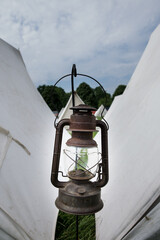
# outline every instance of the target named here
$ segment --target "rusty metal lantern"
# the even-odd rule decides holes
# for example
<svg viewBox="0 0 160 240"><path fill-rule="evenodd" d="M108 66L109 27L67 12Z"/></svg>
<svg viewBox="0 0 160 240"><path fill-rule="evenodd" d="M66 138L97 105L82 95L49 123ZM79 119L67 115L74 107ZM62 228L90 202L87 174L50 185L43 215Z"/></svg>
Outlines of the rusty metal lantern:
<svg viewBox="0 0 160 240"><path fill-rule="evenodd" d="M104 121L96 120L95 116L91 112L96 110L95 108L82 104L83 105L74 106L72 107L73 113L69 119L64 119L59 122L56 127L55 143L54 148L53 160L51 176L51 181L53 185L59 189L59 194L55 202L57 208L64 212L77 215L86 215L90 214L95 213L102 209L103 205L101 198L101 188L107 184L108 180L108 139L107 135L108 129ZM71 137L66 143L67 149L63 149L64 154L68 157L68 160L71 160L71 164L72 168L69 169L67 173L68 181L62 181L58 180L59 167L61 151L63 130L67 124L71 133ZM97 127L101 130L101 152L99 157L98 149L96 153L97 146L97 142L93 139L93 132L95 132ZM98 154L99 158L95 164L96 157L93 157L92 150L94 154ZM88 162L84 162L87 158Z"/></svg>

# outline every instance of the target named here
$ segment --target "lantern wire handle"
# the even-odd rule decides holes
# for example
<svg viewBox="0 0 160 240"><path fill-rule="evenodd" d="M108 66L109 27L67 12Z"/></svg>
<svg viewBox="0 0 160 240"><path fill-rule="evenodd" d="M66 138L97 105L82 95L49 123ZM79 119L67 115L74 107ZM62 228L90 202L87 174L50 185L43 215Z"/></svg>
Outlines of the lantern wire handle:
<svg viewBox="0 0 160 240"><path fill-rule="evenodd" d="M75 160L70 157L66 152L64 149L64 152L66 155L67 156L74 162L79 166L85 170L85 172L89 172L94 178L94 174L93 173L89 171L91 169L88 170L79 163ZM81 175L80 173L79 175ZM97 164L96 163L96 165L97 165Z"/></svg>
<svg viewBox="0 0 160 240"><path fill-rule="evenodd" d="M76 161L81 160L85 165L85 162L81 159L80 158L77 153L77 147L76 150L76 155L77 157L75 161L78 160ZM68 150L63 150L66 155L68 156L66 152L70 152L68 154L72 152ZM86 166L89 168L89 166L87 164ZM76 166L76 168L77 168L77 167Z"/></svg>
<svg viewBox="0 0 160 240"><path fill-rule="evenodd" d="M102 158L99 159L97 163L90 167L86 166L86 167L83 166L71 157L70 158L69 154L66 153L68 152L64 149L63 151L66 155L68 158L69 158L80 167L84 169L85 171L83 172L89 172L94 178L95 176L90 170L92 169L101 162ZM79 176L83 174L84 173L81 173L77 174L77 176ZM69 170L73 164L68 168ZM78 161L80 159L80 157L78 157ZM82 159L80 160L84 163ZM100 151L99 154L101 154Z"/></svg>
<svg viewBox="0 0 160 240"><path fill-rule="evenodd" d="M102 85L101 85L99 81L98 81L94 78L88 75L84 74L79 74L77 73L78 76L82 76L87 77L93 80L100 86L103 91L106 96L107 94L105 90ZM103 113L105 109L105 105L101 113L101 118L103 119L107 126L107 127L109 131L109 124L108 123L103 116Z"/></svg>
<svg viewBox="0 0 160 240"><path fill-rule="evenodd" d="M67 77L71 76L71 80L72 96L72 105L75 106L75 102L74 87L74 77L81 76L83 76L89 78L93 80L100 86L106 96L107 94L105 90L98 80L97 80L94 78L88 75L84 74L77 73L76 65L74 64L73 63L72 70L71 74L67 74L62 77L59 79L58 80L53 86L54 87L62 80ZM105 105L101 113L101 117L106 124L109 131L109 125L108 123L103 116L103 113L105 109ZM55 128L57 128L57 126L56 122L59 116L57 115L55 119L54 124Z"/></svg>
<svg viewBox="0 0 160 240"><path fill-rule="evenodd" d="M54 87L62 80L67 77L70 76L71 76L71 74L67 74L65 75L59 79L58 80L53 86ZM58 113L54 121L54 127L57 128L57 126L56 122L59 116L59 115Z"/></svg>

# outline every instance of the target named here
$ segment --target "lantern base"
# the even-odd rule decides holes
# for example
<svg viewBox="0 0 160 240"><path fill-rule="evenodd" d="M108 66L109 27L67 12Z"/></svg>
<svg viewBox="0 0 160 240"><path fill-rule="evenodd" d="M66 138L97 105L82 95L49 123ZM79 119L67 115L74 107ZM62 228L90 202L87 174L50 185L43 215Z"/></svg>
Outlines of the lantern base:
<svg viewBox="0 0 160 240"><path fill-rule="evenodd" d="M99 211L103 208L103 203L101 199L101 189L94 186L93 187L93 183L89 182L85 183L77 184L76 183L71 181L72 182L68 182L64 188L60 188L59 191L59 195L55 203L58 209L59 209L64 212L71 214L78 215L87 215L95 213Z"/></svg>

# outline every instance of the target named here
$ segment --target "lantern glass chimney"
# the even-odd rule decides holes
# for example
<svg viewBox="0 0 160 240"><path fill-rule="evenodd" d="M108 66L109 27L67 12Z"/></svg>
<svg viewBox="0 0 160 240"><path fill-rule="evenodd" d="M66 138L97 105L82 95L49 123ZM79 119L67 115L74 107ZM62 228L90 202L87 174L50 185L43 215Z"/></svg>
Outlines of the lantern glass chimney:
<svg viewBox="0 0 160 240"><path fill-rule="evenodd" d="M97 166L101 159L100 158L101 154L99 152L97 147L90 148L78 147L71 147L66 145L65 149L62 151L64 152L63 157L65 163L68 163L66 164L67 168L66 170L66 174L70 179L77 180L89 180L95 177L96 175L97 170Z"/></svg>

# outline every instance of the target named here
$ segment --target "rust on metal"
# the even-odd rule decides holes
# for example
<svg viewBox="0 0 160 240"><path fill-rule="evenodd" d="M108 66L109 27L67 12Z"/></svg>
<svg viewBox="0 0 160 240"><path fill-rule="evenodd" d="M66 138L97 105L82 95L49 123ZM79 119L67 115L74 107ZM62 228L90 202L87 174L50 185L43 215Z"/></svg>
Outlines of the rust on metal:
<svg viewBox="0 0 160 240"><path fill-rule="evenodd" d="M107 184L109 178L108 175L108 129L105 123L99 120L96 120L92 113L95 109L90 107L86 105L80 105L72 108L73 114L71 115L71 119L65 119L60 121L57 126L56 131L55 143L52 168L51 179L52 184L59 189L59 193L58 197L55 202L57 207L61 210L67 213L79 215L83 215L95 213L102 209L103 205L101 198L101 188ZM90 179L94 176L89 170L76 169L68 172L69 182L62 182L58 180L59 165L61 148L63 129L65 125L69 125L69 130L72 131L72 136L66 143L68 146L83 147L87 148L96 147L97 143L93 139L93 132L96 131L96 127L99 127L101 130L101 141L102 163L99 163L98 176L98 180L91 182Z"/></svg>
<svg viewBox="0 0 160 240"><path fill-rule="evenodd" d="M101 199L101 192L100 188L98 188L92 185L91 182L77 184L77 182L72 181L67 184L65 188L63 188L59 189L59 195L55 202L57 207L62 211L63 211L70 214L82 215L86 215L90 214L95 213L101 210L103 206L103 203Z"/></svg>
<svg viewBox="0 0 160 240"><path fill-rule="evenodd" d="M90 107L87 105L80 104L80 105L70 108L73 110L73 114L71 116L70 122L70 126L69 130L72 131L72 138L68 140L66 144L69 146L84 147L90 148L91 147L95 147L98 145L97 144L93 139L93 132L96 131L96 121L95 116L92 115L92 111L96 109L91 107Z"/></svg>
<svg viewBox="0 0 160 240"><path fill-rule="evenodd" d="M82 181L87 180L87 181L92 178L93 178L93 174L91 172L82 170L83 169L77 169L79 170L74 170L69 172L68 175L70 179L75 180Z"/></svg>

